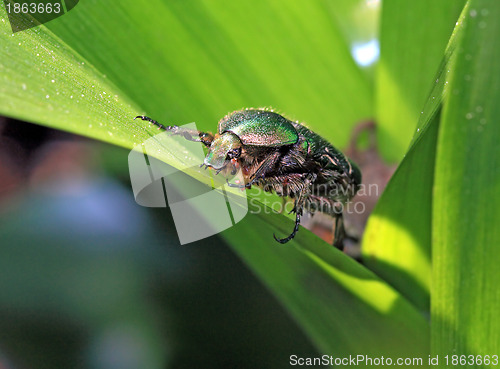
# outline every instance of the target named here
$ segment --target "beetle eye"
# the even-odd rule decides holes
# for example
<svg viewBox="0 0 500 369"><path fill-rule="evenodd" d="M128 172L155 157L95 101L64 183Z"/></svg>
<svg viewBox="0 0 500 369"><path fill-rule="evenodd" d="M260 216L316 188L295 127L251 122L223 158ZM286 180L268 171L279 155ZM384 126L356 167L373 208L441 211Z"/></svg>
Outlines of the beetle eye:
<svg viewBox="0 0 500 369"><path fill-rule="evenodd" d="M231 150L230 150L227 155L227 158L230 159L234 159L238 158L241 154L241 148L236 148Z"/></svg>

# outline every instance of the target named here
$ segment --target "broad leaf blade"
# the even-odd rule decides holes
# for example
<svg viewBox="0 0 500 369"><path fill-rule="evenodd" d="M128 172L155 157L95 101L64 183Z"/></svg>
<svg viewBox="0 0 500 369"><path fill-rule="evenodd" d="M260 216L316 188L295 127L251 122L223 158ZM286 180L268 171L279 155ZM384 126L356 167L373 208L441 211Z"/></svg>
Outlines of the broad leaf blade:
<svg viewBox="0 0 500 369"><path fill-rule="evenodd" d="M428 322L403 298L384 282L359 264L336 249L326 244L302 228L292 243L285 245L277 245L270 237L271 228L279 235L284 234L293 227L293 222L289 220L285 222L274 214L250 215L245 224L238 225L224 232L224 236L230 241L233 248L287 307L293 316L320 350L336 357L359 354L397 356L415 355L421 357L427 353L429 342ZM243 241L251 240L250 244Z"/></svg>
<svg viewBox="0 0 500 369"><path fill-rule="evenodd" d="M7 18L4 9L0 7L0 39L2 47L0 49L0 70L2 83L0 87L0 110L2 114L8 115L24 120L35 122L129 147L131 139L136 134L140 136L136 139L149 137L145 129L133 124L131 117L135 111L130 100L97 70L54 35L43 28L37 28L12 34L7 22Z"/></svg>
<svg viewBox="0 0 500 369"><path fill-rule="evenodd" d="M381 55L377 70L376 97L376 116L379 129L379 140L382 153L388 160L395 161L400 160L406 152L410 141L416 129L417 123L439 65L449 38L464 4L463 0L449 0L436 2L431 0L413 1L388 0L383 2L382 10L380 42L381 46Z"/></svg>
<svg viewBox="0 0 500 369"><path fill-rule="evenodd" d="M429 293L431 282L431 227L432 193L435 149L439 124L439 113L420 140L406 156L386 188L375 210L370 217L363 239L362 248L363 259L367 267L372 270L391 284L415 305L419 310L427 312L429 308Z"/></svg>
<svg viewBox="0 0 500 369"><path fill-rule="evenodd" d="M109 3L89 0L77 7L68 15L47 24L53 32L110 78L124 91L149 115L162 122L180 124L195 122L203 129L215 131L217 121L230 111L248 107L272 107L294 119L305 122L341 147L347 143L351 127L361 120L372 117L372 94L368 80L353 61L347 44L323 2L284 2L278 1L228 2L223 0L195 1L150 1L147 5L131 0Z"/></svg>
<svg viewBox="0 0 500 369"><path fill-rule="evenodd" d="M404 100L405 96L420 95L425 91L428 101L421 103L418 114L413 114L415 123L419 120L418 127L408 152L387 187L370 219L364 236L362 252L366 265L393 285L422 311L428 311L431 280L431 231L432 193L436 144L440 118L440 108L443 98L449 90L446 80L447 70L452 63L455 54L456 40L453 36L445 51L440 51L444 57L436 74L429 75L430 65L438 64L432 54L409 65L409 69L404 74L400 67L393 66L394 73L400 76L398 80L407 89L406 93L398 94L401 106L395 109L406 109ZM431 51L439 46L449 21L448 14L437 21L442 34L437 39L435 44L429 41L430 34L425 31L415 35L407 27L397 34L391 33L392 42L401 42L405 36L409 43L420 51L431 46ZM386 11L392 14L402 6L406 9L403 13L406 17L422 17L423 10L420 3L404 4L390 2L384 5ZM379 110L391 111L387 97L379 97ZM441 10L435 8L431 15L436 17L448 7L444 6ZM393 86L386 81L379 80L382 85ZM454 10L458 3L448 3ZM402 120L401 124L411 121L407 118ZM428 75L427 83L423 81L424 75ZM396 57L390 54L386 58ZM413 13L409 10L414 5Z"/></svg>
<svg viewBox="0 0 500 369"><path fill-rule="evenodd" d="M471 0L465 15L463 33L460 37L457 60L449 75L450 93L444 107L437 148L433 212L433 251L432 330L433 350L435 354L444 355L449 353L483 355L499 354L500 346L500 322L497 314L500 309L499 274L500 254L498 247L500 240L500 231L498 227L500 219L500 161L500 153L498 144L500 111L500 69L498 65L500 45L500 5L497 1ZM475 367L482 367L479 362Z"/></svg>

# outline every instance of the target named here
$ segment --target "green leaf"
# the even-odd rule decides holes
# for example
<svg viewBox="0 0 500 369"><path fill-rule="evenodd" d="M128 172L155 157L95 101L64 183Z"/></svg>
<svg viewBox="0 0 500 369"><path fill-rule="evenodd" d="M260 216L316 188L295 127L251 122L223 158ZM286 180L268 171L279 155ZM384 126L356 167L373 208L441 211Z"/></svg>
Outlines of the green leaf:
<svg viewBox="0 0 500 369"><path fill-rule="evenodd" d="M159 120L180 123L201 119L200 127L215 128L215 121L229 110L250 105L274 105L290 111L323 130L326 137L336 136L340 142L347 140L349 126L371 115L371 100L367 80L353 62L346 45L331 18L325 15L323 3L310 2L283 6L279 3L259 1L251 4L219 2L151 2L146 5L128 1L115 4L87 1L81 3L67 15L49 23L52 32L42 27L11 35L2 8L0 15L0 81L0 113L131 148L152 136L154 131L150 126L132 119L142 108ZM293 224L281 215L252 215L223 234L236 251L276 294L319 347L337 355L364 353L381 354L413 354L426 352L428 344L428 324L404 298L370 272L303 229L293 245L279 246L272 238L273 233L286 234ZM164 153L159 143L157 157L176 167L182 166L182 158Z"/></svg>
<svg viewBox="0 0 500 369"><path fill-rule="evenodd" d="M122 92L121 92L103 75L54 35L43 28L35 28L27 31L11 34L4 8L0 8L0 38L2 46L0 50L0 110L3 114L99 139L119 145L130 147L131 138L135 133L137 142L150 136L145 129L134 124L131 118L137 110Z"/></svg>
<svg viewBox="0 0 500 369"><path fill-rule="evenodd" d="M440 115L436 115L432 123L419 141L409 152L393 176L369 219L362 243L362 255L366 266L392 285L414 304L421 311L429 312L429 293L431 282L431 218L432 192L435 149Z"/></svg>
<svg viewBox="0 0 500 369"><path fill-rule="evenodd" d="M498 145L500 112L500 70L498 62L500 58L500 2L489 0L471 0L465 12L463 31L458 42L456 64L449 69L448 79L450 92L444 104L437 148L433 210L433 239L432 342L434 354L485 355L499 354L500 346L500 323L498 314L500 310L499 273L500 255L500 230L498 226L500 219L500 158ZM477 363L476 367L484 367Z"/></svg>
<svg viewBox="0 0 500 369"><path fill-rule="evenodd" d="M233 248L257 274L285 305L319 349L336 357L344 357L350 354L402 356L415 355L422 357L428 352L428 323L408 302L384 282L359 264L336 249L326 244L310 233L302 230L298 233L293 243L277 246L270 237L270 232L275 232L279 235L286 234L293 226L293 222L287 219L285 223L275 214L248 215L244 224L239 224L223 233L230 242Z"/></svg>
<svg viewBox="0 0 500 369"><path fill-rule="evenodd" d="M421 310L428 312L431 281L431 250L432 192L434 177L434 167L436 144L439 127L441 103L448 90L446 79L447 69L451 65L455 53L456 41L453 37L449 43L440 66L435 77L428 79L435 82L425 86L433 88L427 96L427 101L419 109L419 122L408 152L388 185L368 222L363 241L362 250L364 260L367 266L394 286ZM409 45L419 41L422 49L427 48L429 35L424 32L418 37L413 33L407 34L402 36L397 32L398 38L407 37ZM421 72L404 74L405 80L412 79L413 92L424 88L423 82L415 78ZM394 4L390 2L385 5L386 11L395 12L403 3ZM430 59L422 64L415 63L414 68L428 68L433 63ZM413 14L419 16L421 10L419 2L413 12L408 10L408 18ZM447 17L438 20L443 23L441 27L444 31ZM388 110L388 105L382 101L380 107ZM397 66L394 73L399 73ZM433 44L432 48L438 47Z"/></svg>
<svg viewBox="0 0 500 369"><path fill-rule="evenodd" d="M415 132L418 120L432 84L433 79L443 56L443 52L464 4L464 0L449 0L436 2L431 0L413 1L385 0L382 9L380 42L381 46L381 55L377 70L376 89L376 117L379 129L378 134L381 151L384 157L392 161L400 161L407 150L411 138Z"/></svg>
<svg viewBox="0 0 500 369"><path fill-rule="evenodd" d="M327 11L326 2L289 2L285 7L281 1L230 2L222 0L192 1L150 1L147 6L139 2L128 0L114 4L88 0L79 5L66 16L47 24L50 29L131 97L147 114L162 122L180 124L195 122L203 130L214 130L218 120L230 111L248 107L272 107L294 119L305 122L341 147L347 144L351 126L372 116L372 94L368 80L355 64L339 29Z"/></svg>

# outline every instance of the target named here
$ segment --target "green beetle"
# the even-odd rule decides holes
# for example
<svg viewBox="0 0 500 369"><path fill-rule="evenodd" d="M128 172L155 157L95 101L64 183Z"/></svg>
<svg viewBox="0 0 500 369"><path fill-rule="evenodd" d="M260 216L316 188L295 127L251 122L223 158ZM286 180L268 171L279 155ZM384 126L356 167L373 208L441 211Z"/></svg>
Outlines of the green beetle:
<svg viewBox="0 0 500 369"><path fill-rule="evenodd" d="M298 230L301 217L305 211L311 213L319 211L335 217L335 231L334 246L342 248L345 233L343 223L343 207L357 192L361 183L361 173L357 166L327 141L301 124L291 121L272 111L261 109L246 109L229 113L219 122L217 135L207 132L185 130L176 126L165 126L146 116L136 117L153 123L161 129L180 135L191 141L201 142L209 149L202 166L213 168L218 173L222 171L235 173L241 168L245 181L244 185L229 184L232 186L246 188L256 185L269 192L274 192L280 196L294 199L294 207L292 211L296 216L294 229L290 235L281 239L274 237L279 243L285 243L293 239Z"/></svg>

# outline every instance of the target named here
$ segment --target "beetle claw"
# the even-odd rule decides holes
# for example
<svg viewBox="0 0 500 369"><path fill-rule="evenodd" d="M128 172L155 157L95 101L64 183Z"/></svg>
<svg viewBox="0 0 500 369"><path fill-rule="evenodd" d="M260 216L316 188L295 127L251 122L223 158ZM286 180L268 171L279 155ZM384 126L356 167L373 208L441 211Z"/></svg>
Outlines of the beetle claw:
<svg viewBox="0 0 500 369"><path fill-rule="evenodd" d="M273 232L273 236L276 241L282 244L284 244L290 241L293 237L288 236L288 237L281 239L277 238L277 237Z"/></svg>

